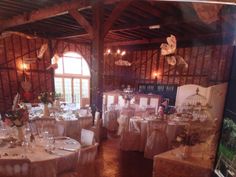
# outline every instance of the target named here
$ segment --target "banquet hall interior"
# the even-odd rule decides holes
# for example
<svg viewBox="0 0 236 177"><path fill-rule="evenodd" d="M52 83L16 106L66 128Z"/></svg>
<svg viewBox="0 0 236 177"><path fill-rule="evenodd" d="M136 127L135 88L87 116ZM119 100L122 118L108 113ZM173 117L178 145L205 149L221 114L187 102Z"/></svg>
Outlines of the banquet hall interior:
<svg viewBox="0 0 236 177"><path fill-rule="evenodd" d="M236 61L236 0L209 1L119 0L26 0L0 0L0 177L236 177Z"/></svg>

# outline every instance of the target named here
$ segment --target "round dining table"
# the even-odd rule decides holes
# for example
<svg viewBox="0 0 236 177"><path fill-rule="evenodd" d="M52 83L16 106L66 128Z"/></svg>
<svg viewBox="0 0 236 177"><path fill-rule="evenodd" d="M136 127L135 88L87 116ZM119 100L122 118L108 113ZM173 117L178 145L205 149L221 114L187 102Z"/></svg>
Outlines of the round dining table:
<svg viewBox="0 0 236 177"><path fill-rule="evenodd" d="M35 142L29 144L31 146L21 146L13 145L9 142L1 140L0 152L0 161L6 159L11 162L11 166L14 166L15 163L21 159L23 160L26 159L30 162L30 173L32 177L56 177L61 173L75 169L77 164L78 158L78 153L81 146L79 142L75 140L68 137L55 137L54 140L54 145L53 143L54 148L48 149L49 145L44 138L35 137Z"/></svg>
<svg viewBox="0 0 236 177"><path fill-rule="evenodd" d="M155 120L155 116L151 116L144 118L137 116L133 116L135 117L131 117L129 121L129 131L132 131L140 133L140 151L144 151L147 139L147 126L149 121ZM168 144L169 148L171 148L171 144L172 142L185 126L185 123L182 122L178 122L168 121L167 124L166 132L165 132L168 139Z"/></svg>

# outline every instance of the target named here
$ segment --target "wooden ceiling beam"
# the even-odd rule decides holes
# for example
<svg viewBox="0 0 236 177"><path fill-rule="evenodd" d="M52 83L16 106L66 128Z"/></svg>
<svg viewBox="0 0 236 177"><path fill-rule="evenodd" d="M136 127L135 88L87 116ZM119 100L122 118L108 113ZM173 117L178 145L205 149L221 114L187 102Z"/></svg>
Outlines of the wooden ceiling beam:
<svg viewBox="0 0 236 177"><path fill-rule="evenodd" d="M85 17L78 12L77 9L72 9L74 10L70 10L69 13L81 26L85 29L88 34L89 34L91 40L93 37L93 29L89 22L87 21Z"/></svg>
<svg viewBox="0 0 236 177"><path fill-rule="evenodd" d="M155 7L148 3L149 2L143 3L141 1L137 3L136 2L135 7L146 12L147 13L151 14L153 16L160 18L161 16L161 14L159 10L155 9Z"/></svg>
<svg viewBox="0 0 236 177"><path fill-rule="evenodd" d="M233 39L235 38L235 35L230 33L212 33L214 34L206 35L199 35L180 37L177 36L177 43L179 42L183 42L196 40L196 42L199 41L207 41L216 39L220 40L225 39L231 39L232 41L230 41L233 45ZM135 45L152 44L159 44L165 42L166 42L166 38L154 38L152 39L147 39L137 40L125 41L113 42L109 42L104 45L108 46L128 46Z"/></svg>
<svg viewBox="0 0 236 177"><path fill-rule="evenodd" d="M5 20L1 26L0 30L16 26L30 23L48 18L57 16L62 15L69 12L68 11L68 10L73 9L87 8L91 6L91 5L88 1L84 0L74 0L70 2L66 2L59 4L57 4L53 6L32 11L32 12L19 15L13 17L9 19Z"/></svg>
<svg viewBox="0 0 236 177"><path fill-rule="evenodd" d="M119 18L121 14L129 5L133 0L124 0L126 1L122 1L117 5L116 6L113 10L111 14L106 21L104 25L104 37L105 37L107 33L108 33L112 26L115 21Z"/></svg>

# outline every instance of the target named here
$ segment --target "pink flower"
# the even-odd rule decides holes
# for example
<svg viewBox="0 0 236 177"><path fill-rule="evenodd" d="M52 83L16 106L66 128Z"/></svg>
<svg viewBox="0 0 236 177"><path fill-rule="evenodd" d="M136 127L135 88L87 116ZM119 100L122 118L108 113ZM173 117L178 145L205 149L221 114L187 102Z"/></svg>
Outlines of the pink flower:
<svg viewBox="0 0 236 177"><path fill-rule="evenodd" d="M10 119L5 118L5 121L4 121L6 125L11 126L15 125L14 124Z"/></svg>

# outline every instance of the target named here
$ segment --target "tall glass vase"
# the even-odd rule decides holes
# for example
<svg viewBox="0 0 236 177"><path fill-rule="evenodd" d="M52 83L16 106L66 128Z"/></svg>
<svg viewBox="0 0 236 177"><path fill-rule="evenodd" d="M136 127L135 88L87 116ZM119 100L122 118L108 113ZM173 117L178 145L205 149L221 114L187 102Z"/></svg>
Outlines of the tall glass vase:
<svg viewBox="0 0 236 177"><path fill-rule="evenodd" d="M23 129L25 128L21 127L17 127L18 139L19 142L23 142L24 140L24 130Z"/></svg>
<svg viewBox="0 0 236 177"><path fill-rule="evenodd" d="M49 116L49 111L48 104L44 104L43 115L45 117Z"/></svg>

